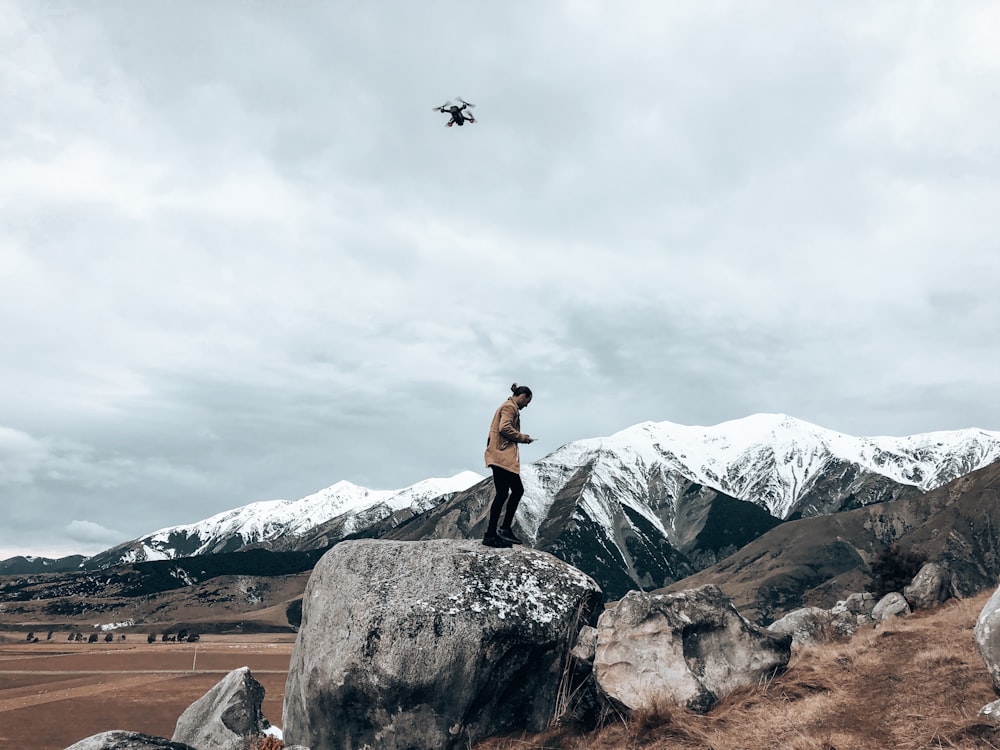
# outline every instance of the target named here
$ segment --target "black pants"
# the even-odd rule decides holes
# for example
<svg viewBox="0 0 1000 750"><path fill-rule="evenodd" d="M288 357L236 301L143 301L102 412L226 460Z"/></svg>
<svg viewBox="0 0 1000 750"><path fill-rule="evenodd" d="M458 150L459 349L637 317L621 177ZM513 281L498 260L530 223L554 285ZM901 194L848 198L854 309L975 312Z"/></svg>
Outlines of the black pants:
<svg viewBox="0 0 1000 750"><path fill-rule="evenodd" d="M497 466L491 466L496 493L490 509L490 516L487 534L496 534L497 528L500 516L506 502L506 511L503 528L510 529L519 503L524 493L524 489L519 475Z"/></svg>

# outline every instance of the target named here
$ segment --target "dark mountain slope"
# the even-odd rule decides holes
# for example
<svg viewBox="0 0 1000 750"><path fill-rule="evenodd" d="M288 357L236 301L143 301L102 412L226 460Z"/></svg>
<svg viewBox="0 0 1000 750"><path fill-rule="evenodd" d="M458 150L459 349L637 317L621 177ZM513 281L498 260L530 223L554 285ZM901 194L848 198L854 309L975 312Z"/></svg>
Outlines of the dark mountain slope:
<svg viewBox="0 0 1000 750"><path fill-rule="evenodd" d="M969 596L996 585L1000 570L1000 461L924 494L830 515L803 519L778 526L725 559L693 575L664 587L661 591L676 591L711 583L721 586L747 618L768 623L795 608L810 605L829 607L851 592L864 590L871 579L869 565L881 550L892 542L931 561L943 562L952 573L954 591L961 596Z"/></svg>

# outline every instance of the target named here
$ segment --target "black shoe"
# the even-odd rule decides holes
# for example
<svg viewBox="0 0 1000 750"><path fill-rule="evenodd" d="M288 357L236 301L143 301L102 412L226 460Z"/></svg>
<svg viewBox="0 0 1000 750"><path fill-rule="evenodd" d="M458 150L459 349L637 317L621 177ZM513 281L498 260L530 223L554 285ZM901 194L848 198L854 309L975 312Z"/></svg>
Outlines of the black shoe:
<svg viewBox="0 0 1000 750"><path fill-rule="evenodd" d="M483 545L496 548L508 548L512 546L512 543L504 539L496 533L492 534L486 533L482 541Z"/></svg>
<svg viewBox="0 0 1000 750"><path fill-rule="evenodd" d="M524 543L514 534L512 529L499 528L497 536L501 539L507 542L511 545L520 545Z"/></svg>

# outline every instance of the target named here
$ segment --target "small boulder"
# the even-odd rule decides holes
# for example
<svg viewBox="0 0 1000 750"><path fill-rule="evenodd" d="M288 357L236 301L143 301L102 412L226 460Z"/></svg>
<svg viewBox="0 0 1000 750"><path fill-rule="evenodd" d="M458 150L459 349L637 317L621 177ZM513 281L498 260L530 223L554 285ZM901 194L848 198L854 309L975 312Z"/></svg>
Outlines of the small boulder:
<svg viewBox="0 0 1000 750"><path fill-rule="evenodd" d="M486 737L520 731L542 731L553 718L569 652L580 628L601 601L600 587L587 575L549 554L527 548L494 549L478 542L439 539L419 542L360 540L337 543L315 566L303 596L302 621L290 662L284 700L283 731L286 742L318 748L378 748L382 750L442 750L467 747Z"/></svg>
<svg viewBox="0 0 1000 750"><path fill-rule="evenodd" d="M947 569L937 563L930 563L924 564L909 585L905 586L902 593L913 609L929 608L950 598L951 578Z"/></svg>
<svg viewBox="0 0 1000 750"><path fill-rule="evenodd" d="M739 688L756 684L764 677L784 668L789 661L792 636L775 634L754 625L740 615L731 602L717 586L707 585L696 589L664 595L631 591L612 608L604 612L598 622L598 642L594 664L594 670L598 686L605 695L629 709L656 708L666 702L677 704L698 712L706 712L721 698Z"/></svg>
<svg viewBox="0 0 1000 750"><path fill-rule="evenodd" d="M249 738L261 734L270 726L262 711L262 705L265 693L263 686L255 679L247 666L232 671L201 698L187 708L178 718L172 740L185 743L200 748L210 748L214 750L244 750Z"/></svg>
<svg viewBox="0 0 1000 750"><path fill-rule="evenodd" d="M595 656L597 643L597 629L588 625L584 625L580 630L577 636L575 644L569 654L579 661L592 664Z"/></svg>
<svg viewBox="0 0 1000 750"><path fill-rule="evenodd" d="M90 736L70 746L65 750L197 750L189 745L162 738L135 732L114 730Z"/></svg>
<svg viewBox="0 0 1000 750"><path fill-rule="evenodd" d="M843 639L851 638L862 626L873 624L872 614L875 604L874 595L870 593L853 593L844 600L840 601L830 610L831 620L831 636Z"/></svg>
<svg viewBox="0 0 1000 750"><path fill-rule="evenodd" d="M844 600L836 604L832 611L843 610L859 617L863 621L870 618L876 603L873 593L866 592L862 593L852 593Z"/></svg>
<svg viewBox="0 0 1000 750"><path fill-rule="evenodd" d="M905 597L899 592L890 592L881 598L875 605L872 611L872 618L876 623L885 621L893 617L909 615L911 611L910 606Z"/></svg>
<svg viewBox="0 0 1000 750"><path fill-rule="evenodd" d="M993 723L995 725L1000 725L1000 700L998 700L986 705L980 710L979 715Z"/></svg>

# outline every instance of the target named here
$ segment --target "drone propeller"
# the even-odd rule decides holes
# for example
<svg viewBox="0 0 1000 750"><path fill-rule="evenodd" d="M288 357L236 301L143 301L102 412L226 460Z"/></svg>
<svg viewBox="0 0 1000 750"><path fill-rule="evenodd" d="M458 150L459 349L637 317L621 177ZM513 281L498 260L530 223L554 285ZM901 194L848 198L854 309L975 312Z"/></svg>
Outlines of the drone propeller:
<svg viewBox="0 0 1000 750"><path fill-rule="evenodd" d="M442 105L438 107L433 108L433 111L441 111L445 109L451 105L450 99L449 101L447 101Z"/></svg>
<svg viewBox="0 0 1000 750"><path fill-rule="evenodd" d="M468 107L473 108L475 107L475 105L466 101L460 97L455 97L463 104Z"/></svg>

